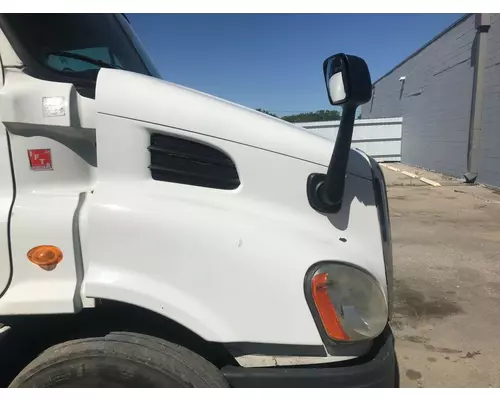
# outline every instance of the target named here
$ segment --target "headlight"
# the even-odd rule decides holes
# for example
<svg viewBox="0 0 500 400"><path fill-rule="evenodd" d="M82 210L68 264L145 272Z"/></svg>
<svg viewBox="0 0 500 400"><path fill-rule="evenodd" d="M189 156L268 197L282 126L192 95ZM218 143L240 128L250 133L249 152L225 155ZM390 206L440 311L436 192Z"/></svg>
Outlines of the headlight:
<svg viewBox="0 0 500 400"><path fill-rule="evenodd" d="M388 321L388 310L387 299L380 285L374 277L354 266L332 262L319 263L309 271L306 277L305 288L306 296L318 327L324 330L328 337L336 341L351 342L375 338L383 331Z"/></svg>

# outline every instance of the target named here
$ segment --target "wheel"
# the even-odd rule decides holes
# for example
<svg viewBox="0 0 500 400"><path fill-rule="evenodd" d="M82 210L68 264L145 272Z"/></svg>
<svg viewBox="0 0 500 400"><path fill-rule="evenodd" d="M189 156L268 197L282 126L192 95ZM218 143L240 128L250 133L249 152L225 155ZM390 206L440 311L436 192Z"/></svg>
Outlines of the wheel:
<svg viewBox="0 0 500 400"><path fill-rule="evenodd" d="M164 340L145 335L133 333L120 332L108 334L104 337L73 340L53 346L45 351L22 370L8 387L64 387L68 388L93 387L135 388L158 387L228 387L226 380L215 366L200 356L187 349Z"/></svg>

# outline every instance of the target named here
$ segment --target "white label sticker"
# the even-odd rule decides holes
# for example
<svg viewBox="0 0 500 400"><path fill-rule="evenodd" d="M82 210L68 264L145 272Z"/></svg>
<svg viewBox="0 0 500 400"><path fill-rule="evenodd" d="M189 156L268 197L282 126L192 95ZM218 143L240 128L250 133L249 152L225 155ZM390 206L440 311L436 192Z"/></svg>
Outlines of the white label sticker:
<svg viewBox="0 0 500 400"><path fill-rule="evenodd" d="M50 117L65 116L65 97L45 97L42 99L43 113L43 117Z"/></svg>

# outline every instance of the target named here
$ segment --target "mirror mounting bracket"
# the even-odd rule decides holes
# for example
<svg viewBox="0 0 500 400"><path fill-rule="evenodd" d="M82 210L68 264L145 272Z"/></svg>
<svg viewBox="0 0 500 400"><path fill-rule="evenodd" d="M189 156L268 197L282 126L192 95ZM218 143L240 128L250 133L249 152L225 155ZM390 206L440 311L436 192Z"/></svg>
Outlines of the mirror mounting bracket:
<svg viewBox="0 0 500 400"><path fill-rule="evenodd" d="M346 103L343 106L341 121L335 144L328 169L327 174L313 173L308 177L307 186L307 194L309 202L312 208L319 212L328 213L336 213L340 211L344 192L345 180L352 138L355 112L358 105Z"/></svg>
<svg viewBox="0 0 500 400"><path fill-rule="evenodd" d="M330 204L321 199L319 194L322 192L322 188L324 184L326 178L326 174L320 173L313 173L309 175L307 182L307 194L308 200L312 208L318 212L323 213L336 213L340 210L342 203Z"/></svg>

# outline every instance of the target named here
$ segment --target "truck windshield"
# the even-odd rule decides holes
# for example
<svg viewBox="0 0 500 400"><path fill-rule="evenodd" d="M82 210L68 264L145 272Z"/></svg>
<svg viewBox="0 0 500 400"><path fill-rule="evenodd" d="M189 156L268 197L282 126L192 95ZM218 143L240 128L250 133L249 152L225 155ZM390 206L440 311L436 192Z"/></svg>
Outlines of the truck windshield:
<svg viewBox="0 0 500 400"><path fill-rule="evenodd" d="M152 76L160 76L126 19L120 14L4 14L0 19L3 30L18 55L26 67L26 72L41 79L70 82L77 86L94 87L98 72L101 67L121 69Z"/></svg>

